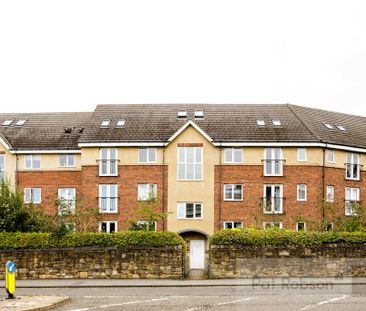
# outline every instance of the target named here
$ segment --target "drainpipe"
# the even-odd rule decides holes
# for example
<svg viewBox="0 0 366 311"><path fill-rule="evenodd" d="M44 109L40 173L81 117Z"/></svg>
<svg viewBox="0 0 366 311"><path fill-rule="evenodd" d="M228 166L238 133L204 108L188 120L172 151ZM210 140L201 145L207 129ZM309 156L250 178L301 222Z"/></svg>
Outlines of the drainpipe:
<svg viewBox="0 0 366 311"><path fill-rule="evenodd" d="M165 213L165 146L163 149L163 157L162 174L162 212ZM163 226L163 231L165 231L165 223L166 219L164 217Z"/></svg>
<svg viewBox="0 0 366 311"><path fill-rule="evenodd" d="M218 197L219 203L219 209L218 229L222 228L221 227L222 217L222 179L222 142L220 139L219 146L219 192L219 199Z"/></svg>
<svg viewBox="0 0 366 311"><path fill-rule="evenodd" d="M17 152L15 150L16 161L15 176L15 189L17 192L19 185L18 169L18 160L19 160Z"/></svg>
<svg viewBox="0 0 366 311"><path fill-rule="evenodd" d="M322 171L322 222L324 225L325 217L325 205L326 201L325 196L325 154L327 146L327 144L326 144L322 151L323 151Z"/></svg>

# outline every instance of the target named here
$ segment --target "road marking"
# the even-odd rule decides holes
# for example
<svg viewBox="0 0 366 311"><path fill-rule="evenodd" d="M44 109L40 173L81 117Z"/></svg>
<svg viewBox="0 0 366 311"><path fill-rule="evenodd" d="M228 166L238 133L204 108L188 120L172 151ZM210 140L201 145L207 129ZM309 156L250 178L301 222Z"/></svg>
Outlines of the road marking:
<svg viewBox="0 0 366 311"><path fill-rule="evenodd" d="M210 308L223 305L233 304L239 302L252 300L256 298L257 297L247 297L249 298L245 298L231 301L218 303L215 304L205 305L197 307L186 309L183 311L193 311L200 310L206 308Z"/></svg>
<svg viewBox="0 0 366 311"><path fill-rule="evenodd" d="M348 295L342 295L344 296L333 298L328 300L322 301L318 303L309 305L307 305L297 310L298 311L302 311L311 310L316 308L325 304L327 304L341 300L345 299L349 297Z"/></svg>
<svg viewBox="0 0 366 311"><path fill-rule="evenodd" d="M73 309L68 311L87 311L97 309L105 308L116 307L126 305L142 303L145 303L159 301L166 300L169 298L157 298L153 299L147 300L131 301L122 303L105 305L92 307L77 309Z"/></svg>

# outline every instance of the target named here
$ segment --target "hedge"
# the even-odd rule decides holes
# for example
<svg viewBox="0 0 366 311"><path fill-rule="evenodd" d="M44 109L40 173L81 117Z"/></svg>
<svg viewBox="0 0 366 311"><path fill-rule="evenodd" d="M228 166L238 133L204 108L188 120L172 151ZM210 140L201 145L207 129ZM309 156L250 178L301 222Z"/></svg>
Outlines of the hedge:
<svg viewBox="0 0 366 311"><path fill-rule="evenodd" d="M70 233L61 237L57 237L49 233L7 233L9 232L0 233L0 249L32 249L70 247L83 247L87 246L100 247L121 247L136 246L157 247L183 245L184 247L184 241L178 234L170 232L124 231L126 232L108 233Z"/></svg>
<svg viewBox="0 0 366 311"><path fill-rule="evenodd" d="M303 231L296 231L272 229L266 230L246 229L242 230L238 229L233 229L229 230L223 230L218 232L213 235L210 241L211 245L237 245L266 246L296 245L303 246L316 246L333 243L352 244L362 244L366 243L366 232L337 232L333 231L327 232Z"/></svg>

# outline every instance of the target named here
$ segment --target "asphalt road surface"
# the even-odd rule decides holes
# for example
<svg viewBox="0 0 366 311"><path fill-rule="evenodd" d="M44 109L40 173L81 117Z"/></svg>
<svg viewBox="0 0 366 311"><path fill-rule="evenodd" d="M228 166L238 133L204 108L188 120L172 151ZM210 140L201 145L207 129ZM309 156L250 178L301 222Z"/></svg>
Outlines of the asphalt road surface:
<svg viewBox="0 0 366 311"><path fill-rule="evenodd" d="M18 295L32 294L55 295L66 295L72 298L69 302L55 309L61 311L132 310L181 311L216 310L220 311L237 310L284 311L289 310L293 311L322 310L350 310L354 311L361 310L366 311L366 285L312 285L304 286L287 284L279 286L264 285L255 286L232 286L196 287L125 287L60 288L22 288L17 290Z"/></svg>

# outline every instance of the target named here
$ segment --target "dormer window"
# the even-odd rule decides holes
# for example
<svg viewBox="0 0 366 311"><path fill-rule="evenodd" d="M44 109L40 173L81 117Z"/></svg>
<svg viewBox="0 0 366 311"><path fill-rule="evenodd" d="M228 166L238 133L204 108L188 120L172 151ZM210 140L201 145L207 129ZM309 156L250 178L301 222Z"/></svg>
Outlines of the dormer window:
<svg viewBox="0 0 366 311"><path fill-rule="evenodd" d="M183 109L182 110L178 110L177 117L180 118L186 118L187 116L187 110Z"/></svg>
<svg viewBox="0 0 366 311"><path fill-rule="evenodd" d="M125 120L123 119L118 119L117 122L116 127L120 127L119 128L124 126L125 124Z"/></svg>
<svg viewBox="0 0 366 311"><path fill-rule="evenodd" d="M333 125L332 125L328 123L323 124L329 129L334 129Z"/></svg>
<svg viewBox="0 0 366 311"><path fill-rule="evenodd" d="M108 128L110 123L110 120L103 120L100 127L104 128Z"/></svg>
<svg viewBox="0 0 366 311"><path fill-rule="evenodd" d="M280 120L272 120L273 127L274 126L281 126L282 125Z"/></svg>
<svg viewBox="0 0 366 311"><path fill-rule="evenodd" d="M23 126L26 122L28 120L19 120L16 122L16 126Z"/></svg>
<svg viewBox="0 0 366 311"><path fill-rule="evenodd" d="M257 120L256 123L257 121L257 126L265 126L266 124L264 120Z"/></svg>
<svg viewBox="0 0 366 311"><path fill-rule="evenodd" d="M8 126L12 124L13 120L9 119L10 120L5 120L2 124L2 126Z"/></svg>

